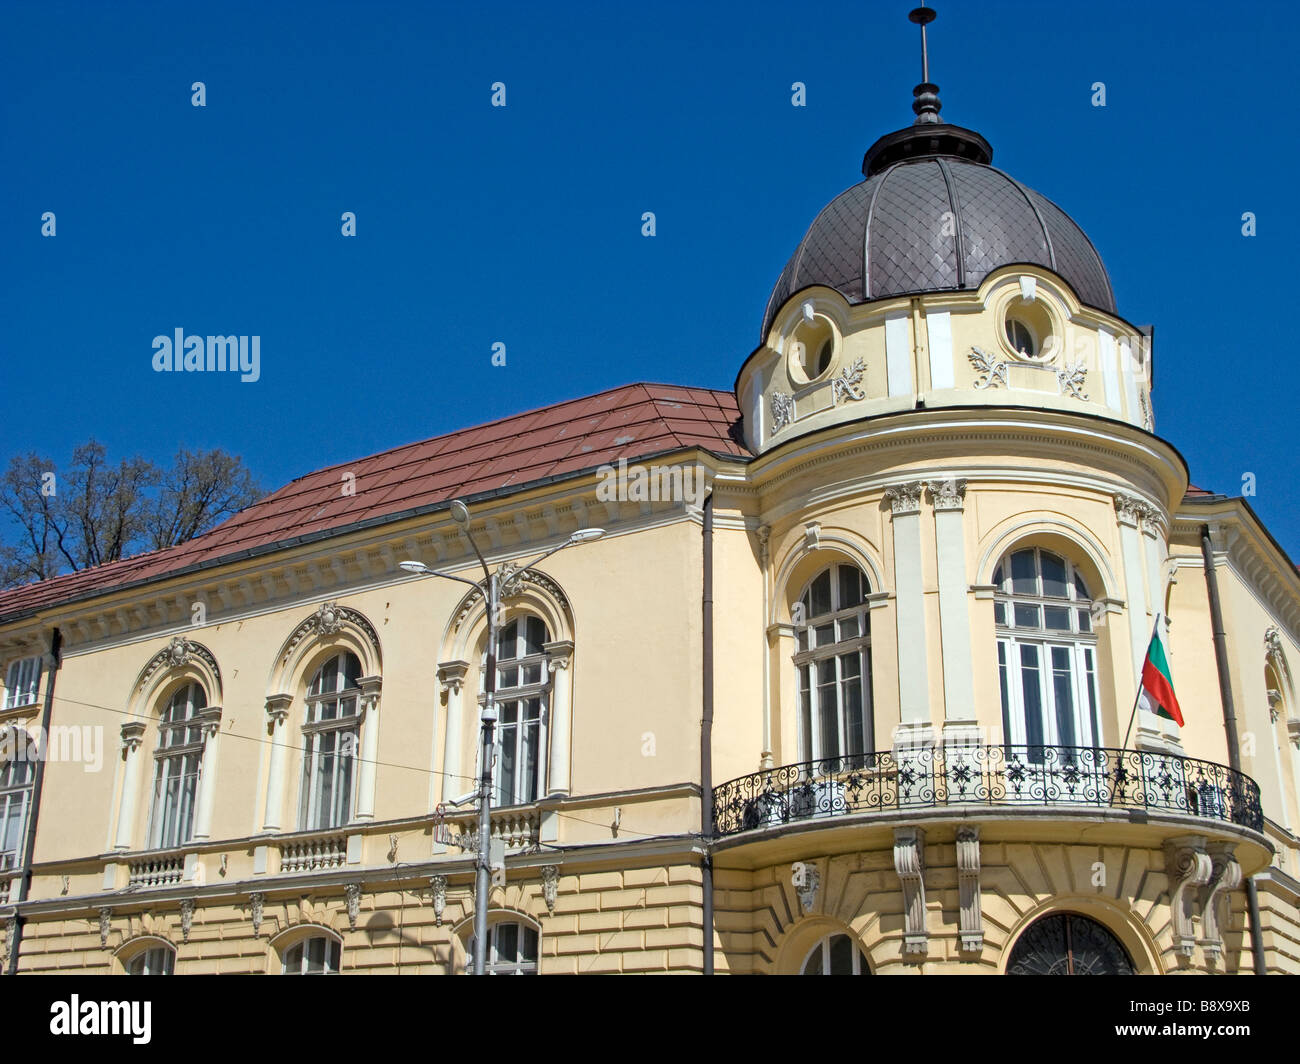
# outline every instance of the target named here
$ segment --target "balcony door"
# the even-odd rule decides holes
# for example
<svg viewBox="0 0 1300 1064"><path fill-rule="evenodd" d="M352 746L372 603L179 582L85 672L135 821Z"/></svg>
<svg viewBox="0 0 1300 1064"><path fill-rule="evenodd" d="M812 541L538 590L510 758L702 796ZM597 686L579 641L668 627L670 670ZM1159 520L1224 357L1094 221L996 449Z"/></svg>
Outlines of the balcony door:
<svg viewBox="0 0 1300 1064"><path fill-rule="evenodd" d="M1070 562L1044 549L1030 548L1011 553L995 571L995 617L1004 743L1026 749L1018 752L1036 764L1062 756L1048 753L1044 748L1092 748L1101 744L1098 702L1096 637L1092 627L1092 602L1086 584Z"/></svg>

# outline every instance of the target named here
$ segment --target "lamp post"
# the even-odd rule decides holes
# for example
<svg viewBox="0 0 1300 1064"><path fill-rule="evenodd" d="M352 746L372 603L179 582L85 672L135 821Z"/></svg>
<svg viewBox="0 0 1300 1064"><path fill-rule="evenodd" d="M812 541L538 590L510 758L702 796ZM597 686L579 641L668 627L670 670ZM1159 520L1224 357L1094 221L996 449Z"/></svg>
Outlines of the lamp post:
<svg viewBox="0 0 1300 1064"><path fill-rule="evenodd" d="M474 975L486 974L487 936L487 911L491 882L490 851L490 810L492 793L494 732L497 716L495 707L497 638L500 615L500 573L490 569L470 529L470 517L467 506L459 499L450 504L451 516L462 529L485 574L482 583L433 569L417 561L404 561L398 566L405 571L421 575L439 576L483 589L487 611L487 645L484 707L480 719L481 772L479 782L479 796L475 898ZM519 568L522 573L567 546L596 540L604 535L604 529L588 528L575 531L561 544Z"/></svg>

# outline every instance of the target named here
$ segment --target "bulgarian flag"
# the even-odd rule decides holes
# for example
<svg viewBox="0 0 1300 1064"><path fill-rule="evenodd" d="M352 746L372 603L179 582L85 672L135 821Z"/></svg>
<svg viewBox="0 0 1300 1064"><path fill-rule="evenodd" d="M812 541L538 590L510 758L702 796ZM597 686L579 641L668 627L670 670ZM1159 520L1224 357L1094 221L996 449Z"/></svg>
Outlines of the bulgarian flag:
<svg viewBox="0 0 1300 1064"><path fill-rule="evenodd" d="M1172 678L1157 624L1152 636L1143 665L1141 677L1140 704L1147 710L1167 719L1173 720L1180 727L1184 726L1183 716L1174 690Z"/></svg>

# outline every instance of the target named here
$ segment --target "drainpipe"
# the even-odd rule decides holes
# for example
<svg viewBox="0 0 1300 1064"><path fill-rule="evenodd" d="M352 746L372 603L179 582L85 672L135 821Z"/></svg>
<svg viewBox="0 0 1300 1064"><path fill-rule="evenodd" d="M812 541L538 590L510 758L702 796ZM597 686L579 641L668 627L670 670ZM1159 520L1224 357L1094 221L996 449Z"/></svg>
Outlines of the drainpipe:
<svg viewBox="0 0 1300 1064"><path fill-rule="evenodd" d="M714 975L714 951L713 932L714 918L713 873L711 855L711 842L713 834L713 797L711 748L714 710L713 570L713 496L711 492L703 503L702 648L703 675L701 748L702 830L706 851L702 861L703 921L704 938L703 969L705 975Z"/></svg>
<svg viewBox="0 0 1300 1064"><path fill-rule="evenodd" d="M1209 526L1201 525L1201 545L1211 616L1214 649L1226 732L1230 768L1239 774L1242 770L1235 707L1230 680L1227 647ZM1251 945L1255 975L1267 974L1261 932L1257 887L1253 877L1248 877L1245 882L1249 914Z"/></svg>
<svg viewBox="0 0 1300 1064"><path fill-rule="evenodd" d="M17 898L11 900L15 907L15 930L8 961L7 974L14 975L17 971L25 920L19 915L18 908L27 898L30 892L35 841L48 752L50 728L56 676L61 663L61 632L56 626L51 633L45 696L41 719L42 748L36 764L25 829L20 874L17 878Z"/></svg>

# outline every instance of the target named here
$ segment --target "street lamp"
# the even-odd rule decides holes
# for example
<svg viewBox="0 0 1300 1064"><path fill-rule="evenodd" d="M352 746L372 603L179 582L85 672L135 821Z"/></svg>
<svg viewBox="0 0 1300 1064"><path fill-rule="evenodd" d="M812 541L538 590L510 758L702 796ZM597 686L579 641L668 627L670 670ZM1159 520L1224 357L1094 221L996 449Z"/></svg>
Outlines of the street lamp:
<svg viewBox="0 0 1300 1064"><path fill-rule="evenodd" d="M474 975L486 974L487 932L487 911L490 888L490 807L492 790L494 729L497 717L495 708L497 635L500 606L500 587L499 572L490 569L470 529L469 510L461 500L450 503L450 515L462 529L484 572L483 584L430 568L420 561L407 560L399 563L400 569L414 574L444 577L484 589L487 608L488 634L484 708L481 715L481 772L479 784L479 816L475 897ZM572 533L567 540L519 568L520 572L529 569L565 547L597 540L605 534L601 528L584 528Z"/></svg>

